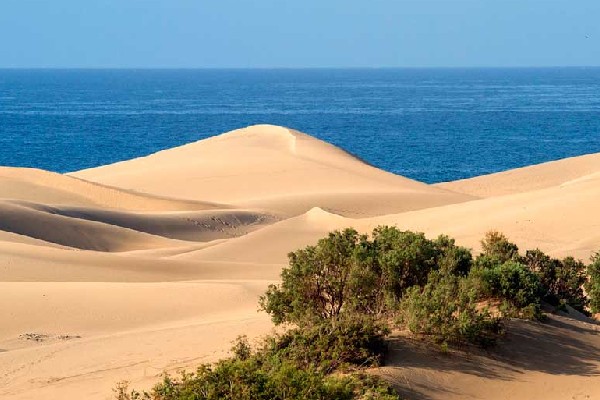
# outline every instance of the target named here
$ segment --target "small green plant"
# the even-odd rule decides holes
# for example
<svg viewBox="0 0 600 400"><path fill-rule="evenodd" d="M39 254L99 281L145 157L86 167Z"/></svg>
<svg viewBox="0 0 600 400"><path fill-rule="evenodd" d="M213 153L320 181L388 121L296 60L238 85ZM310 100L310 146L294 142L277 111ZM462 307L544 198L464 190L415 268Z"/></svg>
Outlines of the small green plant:
<svg viewBox="0 0 600 400"><path fill-rule="evenodd" d="M248 339L246 335L242 335L237 337L232 346L231 350L234 358L243 361L251 357L252 351Z"/></svg>
<svg viewBox="0 0 600 400"><path fill-rule="evenodd" d="M484 238L481 242L483 253L483 255L495 259L500 263L504 263L511 260L519 260L519 250L517 245L509 241L505 235L496 231L491 231L486 233Z"/></svg>
<svg viewBox="0 0 600 400"><path fill-rule="evenodd" d="M148 399L147 394L145 395L134 390L129 390L129 381L119 381L113 389L113 393L116 400L139 400Z"/></svg>

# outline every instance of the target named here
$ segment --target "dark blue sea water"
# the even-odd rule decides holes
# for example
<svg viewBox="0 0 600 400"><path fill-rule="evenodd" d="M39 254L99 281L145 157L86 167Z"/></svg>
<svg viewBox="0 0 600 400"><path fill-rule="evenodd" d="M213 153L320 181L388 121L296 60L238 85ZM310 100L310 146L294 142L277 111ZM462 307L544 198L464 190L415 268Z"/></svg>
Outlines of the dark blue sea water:
<svg viewBox="0 0 600 400"><path fill-rule="evenodd" d="M600 151L600 68L567 68L563 69L384 69L362 70L0 70L0 165L37 167L60 172L72 171L140 156L252 124L269 123L293 127L339 146L380 168L426 182L453 180L565 157Z"/></svg>

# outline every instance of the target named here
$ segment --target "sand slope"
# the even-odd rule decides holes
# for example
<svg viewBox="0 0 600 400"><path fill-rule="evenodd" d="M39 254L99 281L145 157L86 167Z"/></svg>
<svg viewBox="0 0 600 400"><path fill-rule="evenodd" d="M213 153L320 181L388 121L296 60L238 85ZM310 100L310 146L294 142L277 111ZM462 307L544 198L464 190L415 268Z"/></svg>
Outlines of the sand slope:
<svg viewBox="0 0 600 400"><path fill-rule="evenodd" d="M101 167L77 172L70 175L92 181L151 194L186 199L236 204L245 202L255 208L267 208L294 214L305 212L314 206L335 208L340 213L372 213L375 208L368 211L368 204L375 204L380 214L425 207L435 204L446 204L469 200L471 196L454 193L382 171L368 165L349 154L327 143L293 130L269 125L259 125L238 130L145 157Z"/></svg>
<svg viewBox="0 0 600 400"><path fill-rule="evenodd" d="M255 337L272 329L267 316L256 312L256 300L269 283L276 281L290 251L314 243L331 230L351 226L364 233L382 224L424 232L429 236L447 232L462 244L477 249L479 239L490 229L499 229L524 248L538 247L556 256L573 255L585 259L600 246L600 155L589 155L462 181L431 186L376 169L332 145L287 128L264 125L242 129L137 159L65 175L32 169L0 168L0 321L9 321L0 325L0 398L5 399L110 399L115 382L127 378L138 388L153 385L163 371L193 366L223 356L231 340L241 333ZM597 380L600 345L596 326L556 316L548 325L517 323L509 341L494 354L463 354L447 357L428 349L398 341L389 368L382 371L396 382L409 399L600 398Z"/></svg>
<svg viewBox="0 0 600 400"><path fill-rule="evenodd" d="M592 154L570 158L511 170L503 172L457 181L438 184L434 186L472 195L478 197L490 197L525 192L559 186L564 183L575 180L581 177L596 173L600 170L600 154Z"/></svg>
<svg viewBox="0 0 600 400"><path fill-rule="evenodd" d="M475 350L445 354L421 342L401 337L392 342L389 365L376 372L382 376L396 383L397 388L407 399L424 400L484 399L489 400L535 399L561 400L566 399L594 399L600 397L600 390L597 383L600 378L600 325L576 321L565 317L551 316L548 322L544 324L526 321L512 321L508 335L497 347L488 353Z"/></svg>
<svg viewBox="0 0 600 400"><path fill-rule="evenodd" d="M139 194L124 190L105 186L64 175L37 169L27 168L0 167L0 199L11 199L58 205L101 207L139 211L148 210L198 210L224 208L226 206L207 202L184 201Z"/></svg>
<svg viewBox="0 0 600 400"><path fill-rule="evenodd" d="M44 212L28 205L30 204L7 201L1 201L0 206L0 230L17 234L65 246L81 249L112 252L152 248L173 245L166 239L136 231L98 222L66 217L50 212Z"/></svg>
<svg viewBox="0 0 600 400"><path fill-rule="evenodd" d="M524 249L539 248L548 253L557 256L571 255L587 261L592 254L600 250L600 214L595 212L600 196L600 175L593 175L554 187L529 192L484 199L414 211L362 219L343 218L320 209L314 209L298 217L291 218L242 237L207 248L184 254L180 258L199 260L222 260L258 263L285 263L287 254L290 250L312 244L331 230L352 227L362 232L369 232L378 225L394 225L403 230L411 230L423 232L433 237L443 233L455 237L460 244L478 251L480 240L488 230L499 230ZM270 246L260 246L266 243Z"/></svg>

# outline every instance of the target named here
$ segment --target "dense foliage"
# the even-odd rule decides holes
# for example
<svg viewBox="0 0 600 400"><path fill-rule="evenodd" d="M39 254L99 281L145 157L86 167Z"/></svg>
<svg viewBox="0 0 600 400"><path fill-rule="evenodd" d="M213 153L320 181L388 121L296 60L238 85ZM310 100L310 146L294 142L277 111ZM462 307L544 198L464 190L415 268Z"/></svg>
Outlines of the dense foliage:
<svg viewBox="0 0 600 400"><path fill-rule="evenodd" d="M600 253L596 253L592 259L592 263L588 267L587 272L589 276L589 282L587 282L586 287L587 292L590 299L590 308L593 313L600 313Z"/></svg>
<svg viewBox="0 0 600 400"><path fill-rule="evenodd" d="M423 288L414 285L407 293L401 304L400 321L406 325L411 331L431 336L437 342L452 343L470 342L485 347L494 344L502 329L500 319L492 316L488 309L478 307L476 293L471 290L470 282L467 278L433 272Z"/></svg>
<svg viewBox="0 0 600 400"><path fill-rule="evenodd" d="M398 395L385 383L376 377L362 373L355 373L343 375L328 373L338 357L351 363L367 362L377 349L368 348L374 343L363 343L362 339L369 336L368 332L355 325L347 327L341 331L312 331L306 335L297 329L280 337L269 337L258 351L253 351L245 338L239 338L232 349L233 357L219 361L215 365L202 364L195 373L182 373L180 377L167 376L149 392L139 392L129 389L126 383L119 384L115 390L116 398L120 400L302 400L350 400L354 399L373 400L399 400ZM375 346L381 346L383 338L375 328L375 336L381 340ZM345 340L353 350L343 349ZM327 344L334 344L334 349L328 351ZM326 354L319 354L319 349Z"/></svg>
<svg viewBox="0 0 600 400"><path fill-rule="evenodd" d="M390 400L399 398L387 384L361 372L361 368L381 365L387 348L385 339L391 328L407 329L443 345L469 343L485 347L493 345L505 329L503 322L506 318L542 319L542 302L564 309L568 305L582 312L600 312L600 254L595 254L589 267L571 257L561 260L552 258L537 249L520 254L517 246L500 233L490 231L481 242L482 252L474 258L470 250L456 245L455 240L443 235L431 241L422 234L384 226L375 228L369 237L351 229L332 232L316 244L289 254L289 265L282 270L280 285L271 285L260 299L260 308L269 314L276 325L285 324L287 329L284 333L267 337L255 351L246 340L238 340L232 350L233 356L212 365L201 365L196 372L176 378L168 376L149 393L137 393L120 384L115 391L119 400L143 399L158 400L267 399L306 400L353 399Z"/></svg>
<svg viewBox="0 0 600 400"><path fill-rule="evenodd" d="M478 268L473 270L472 275L477 278L480 282L478 297L481 299L490 299L497 300L501 303L500 308L504 315L509 316L522 316L528 318L537 318L541 312L541 297L544 292L537 275L531 271L524 265L516 261L507 261L502 264L497 265L487 268Z"/></svg>
<svg viewBox="0 0 600 400"><path fill-rule="evenodd" d="M468 249L457 246L452 239L442 236L435 240L429 240L422 233L404 232L392 227L378 227L373 232L370 239L365 235L360 235L353 229L333 232L315 245L289 254L289 267L283 270L281 285L271 285L260 301L261 308L269 313L276 324L291 323L301 326L318 324L324 321L356 316L378 318L388 315L398 309L401 300L407 290L413 286L423 287L427 282L430 271L441 270L446 274L466 275L471 267L472 258Z"/></svg>
<svg viewBox="0 0 600 400"><path fill-rule="evenodd" d="M486 232L485 238L481 241L482 251L483 249L482 256L494 259L499 263L504 263L511 260L516 260L520 259L518 246L516 244L509 242L504 234L494 231Z"/></svg>
<svg viewBox="0 0 600 400"><path fill-rule="evenodd" d="M265 343L264 351L275 356L293 360L295 364L303 368L312 368L321 372L329 373L358 366L379 366L383 361L383 357L387 349L385 337L389 332L385 325L370 318L362 318L338 320L335 324L324 323L301 329L293 329L281 335L269 338Z"/></svg>

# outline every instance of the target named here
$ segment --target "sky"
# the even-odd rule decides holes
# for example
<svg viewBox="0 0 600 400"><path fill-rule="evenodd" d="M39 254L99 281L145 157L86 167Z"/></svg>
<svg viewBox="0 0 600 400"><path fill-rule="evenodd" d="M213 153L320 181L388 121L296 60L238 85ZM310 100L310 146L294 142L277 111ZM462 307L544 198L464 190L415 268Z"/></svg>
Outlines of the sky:
<svg viewBox="0 0 600 400"><path fill-rule="evenodd" d="M280 68L325 67L497 67L520 66L600 66L600 0L107 0L0 0L0 68Z"/></svg>

